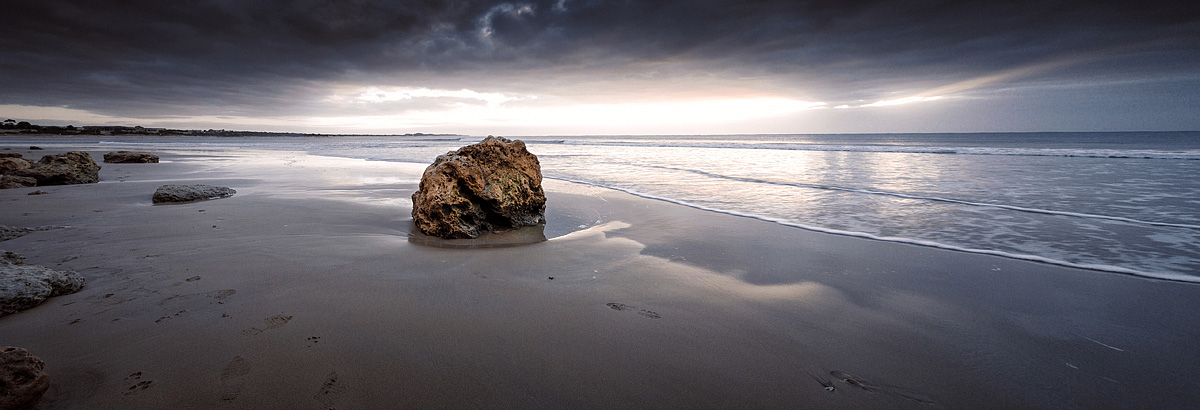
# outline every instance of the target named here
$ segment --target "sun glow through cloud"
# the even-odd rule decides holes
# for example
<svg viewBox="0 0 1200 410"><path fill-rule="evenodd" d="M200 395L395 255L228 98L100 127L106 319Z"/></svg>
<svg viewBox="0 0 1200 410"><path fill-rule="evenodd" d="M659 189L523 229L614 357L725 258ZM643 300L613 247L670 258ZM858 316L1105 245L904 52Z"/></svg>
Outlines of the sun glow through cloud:
<svg viewBox="0 0 1200 410"><path fill-rule="evenodd" d="M860 107L874 107L887 106L900 105L921 102L934 101L942 99L942 96L922 97L924 96L913 96L909 97L877 101L873 103L863 105Z"/></svg>
<svg viewBox="0 0 1200 410"><path fill-rule="evenodd" d="M464 90L449 96L439 92L429 92L430 96L447 96L478 99L489 104L457 104L452 109L434 110L415 110L394 115L314 118L315 125L344 126L355 124L371 128L436 126L451 125L514 126L561 126L582 127L618 124L626 126L677 124L710 124L777 117L822 107L825 103L770 97L705 99L632 103L565 103L538 105L511 106L501 103L520 99L494 94L478 94ZM355 101L388 101L392 99L421 97L420 93L381 94L368 92L369 96Z"/></svg>
<svg viewBox="0 0 1200 410"><path fill-rule="evenodd" d="M444 90L416 87L397 87L390 88L373 86L367 88L362 92L353 97L353 101L374 103L391 101L410 100L418 98L452 98L474 100L485 102L491 107L505 102L536 98L536 96L517 96L498 93L483 93L467 89L453 90ZM334 97L333 101L345 100L345 97Z"/></svg>

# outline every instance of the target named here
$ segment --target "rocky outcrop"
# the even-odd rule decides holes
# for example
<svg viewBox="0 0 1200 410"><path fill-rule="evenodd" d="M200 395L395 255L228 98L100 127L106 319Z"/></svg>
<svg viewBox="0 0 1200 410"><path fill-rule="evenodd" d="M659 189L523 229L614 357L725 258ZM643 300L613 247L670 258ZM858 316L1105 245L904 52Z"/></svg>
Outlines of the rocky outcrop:
<svg viewBox="0 0 1200 410"><path fill-rule="evenodd" d="M75 151L62 154L43 156L37 163L30 167L13 171L10 175L23 177L34 178L38 186L95 183L99 181L98 174L101 167L95 163L87 152Z"/></svg>
<svg viewBox="0 0 1200 410"><path fill-rule="evenodd" d="M42 397L50 386L49 376L43 372L44 362L24 348L5 346L0 348L0 409L9 410L31 410L36 408Z"/></svg>
<svg viewBox="0 0 1200 410"><path fill-rule="evenodd" d="M0 316L6 315L37 306L50 297L73 293L81 289L84 284L84 278L77 273L58 271L39 266L24 264L24 257L16 253L0 251Z"/></svg>
<svg viewBox="0 0 1200 410"><path fill-rule="evenodd" d="M413 205L412 216L416 225L424 234L448 239L475 238L483 231L502 231L526 225L534 225L545 222L544 213L546 199L541 185L542 179L538 158L528 151L522 141L490 136L481 142L440 156L424 171L419 190L412 195Z"/></svg>
<svg viewBox="0 0 1200 410"><path fill-rule="evenodd" d="M159 163L159 156L146 152L116 151L104 154L103 158L103 162L108 163Z"/></svg>
<svg viewBox="0 0 1200 410"><path fill-rule="evenodd" d="M211 199L225 198L233 195L237 192L230 188L199 184L194 184L190 185L163 185L157 189L152 198L153 203L177 203Z"/></svg>

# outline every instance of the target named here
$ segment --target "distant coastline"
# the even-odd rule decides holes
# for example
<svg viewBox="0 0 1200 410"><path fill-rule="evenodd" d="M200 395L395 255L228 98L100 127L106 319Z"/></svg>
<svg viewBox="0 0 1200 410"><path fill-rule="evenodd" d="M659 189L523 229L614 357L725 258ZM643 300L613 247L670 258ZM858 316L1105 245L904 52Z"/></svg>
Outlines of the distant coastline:
<svg viewBox="0 0 1200 410"><path fill-rule="evenodd" d="M252 137L338 137L342 136L411 137L434 136L468 136L461 134L429 133L381 134L341 134L251 131L216 129L185 129L153 128L138 126L105 125L101 126L44 126L30 123L26 121L17 121L10 119L0 122L0 135L21 134L74 135L172 136Z"/></svg>

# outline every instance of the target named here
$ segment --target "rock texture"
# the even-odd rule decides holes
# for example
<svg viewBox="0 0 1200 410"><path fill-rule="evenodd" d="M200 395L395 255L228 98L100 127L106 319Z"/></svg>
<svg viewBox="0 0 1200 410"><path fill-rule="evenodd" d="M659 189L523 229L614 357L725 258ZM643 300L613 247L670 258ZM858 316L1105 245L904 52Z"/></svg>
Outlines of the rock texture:
<svg viewBox="0 0 1200 410"><path fill-rule="evenodd" d="M37 186L95 183L99 181L98 174L101 167L95 163L87 152L75 151L62 154L43 156L38 162L31 167L12 171L11 176L34 178L37 182Z"/></svg>
<svg viewBox="0 0 1200 410"><path fill-rule="evenodd" d="M164 185L158 188L152 197L153 203L177 203L211 199L224 198L234 195L236 191L230 188L199 184L194 184L190 185Z"/></svg>
<svg viewBox="0 0 1200 410"><path fill-rule="evenodd" d="M50 386L49 376L43 372L44 362L24 348L5 346L0 348L0 409L7 410L31 410L35 408L44 394Z"/></svg>
<svg viewBox="0 0 1200 410"><path fill-rule="evenodd" d="M105 153L103 157L103 162L108 163L159 163L159 156L146 152L118 151Z"/></svg>
<svg viewBox="0 0 1200 410"><path fill-rule="evenodd" d="M39 231L45 231L64 228L61 226L44 226L29 228L0 225L0 241L4 241L20 237L32 232ZM4 252L0 252L1 255Z"/></svg>
<svg viewBox="0 0 1200 410"><path fill-rule="evenodd" d="M31 167L33 163L21 157L19 153L15 156L0 157L0 175L6 175L13 171L14 171Z"/></svg>
<svg viewBox="0 0 1200 410"><path fill-rule="evenodd" d="M6 315L37 306L50 297L73 293L81 289L84 284L84 278L77 273L58 271L36 265L25 265L23 256L15 253L0 251L0 316Z"/></svg>
<svg viewBox="0 0 1200 410"><path fill-rule="evenodd" d="M538 158L528 151L522 141L490 136L480 142L440 156L424 171L419 190L413 194L413 218L418 228L427 235L450 239L475 238L483 231L501 231L525 225L533 225L545 222L544 213L546 199L541 185L542 179Z"/></svg>
<svg viewBox="0 0 1200 410"><path fill-rule="evenodd" d="M33 187L37 185L37 180L31 177L27 177L11 175L5 175L0 178L0 189L9 189L18 188Z"/></svg>

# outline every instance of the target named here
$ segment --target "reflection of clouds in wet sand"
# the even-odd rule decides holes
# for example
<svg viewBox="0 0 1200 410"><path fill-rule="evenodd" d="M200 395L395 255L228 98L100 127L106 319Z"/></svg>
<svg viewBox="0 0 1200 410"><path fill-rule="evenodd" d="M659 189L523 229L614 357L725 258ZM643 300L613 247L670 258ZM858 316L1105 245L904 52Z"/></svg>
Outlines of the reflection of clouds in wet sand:
<svg viewBox="0 0 1200 410"><path fill-rule="evenodd" d="M813 355L808 373L816 383L813 387L833 392L835 388L834 380L816 374L829 374L838 382L856 387L861 391L926 403L935 402L928 394L897 386L907 383L900 377L892 378L892 383L873 382L844 371L830 369L853 368L874 370L870 352L880 350L877 332L884 330L888 333L902 332L920 341L923 329L945 325L963 317L953 313L952 306L918 295L893 291L882 292L868 301L856 300L837 288L814 281L763 285L745 282L736 275L719 272L662 257L642 254L645 246L634 239L612 236L611 232L632 227L628 222L612 221L551 239L548 243L565 247L542 253L548 257L575 252L579 261L611 261L590 272L599 279L609 275L607 283L630 292L638 303L610 302L604 305L613 310L635 312L654 319L667 318L687 321L699 319L722 323L754 323L788 335L801 350L809 350ZM850 360L834 355L821 357L826 344L836 339L847 350L862 349L861 359Z"/></svg>

